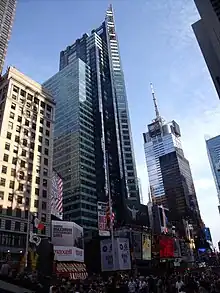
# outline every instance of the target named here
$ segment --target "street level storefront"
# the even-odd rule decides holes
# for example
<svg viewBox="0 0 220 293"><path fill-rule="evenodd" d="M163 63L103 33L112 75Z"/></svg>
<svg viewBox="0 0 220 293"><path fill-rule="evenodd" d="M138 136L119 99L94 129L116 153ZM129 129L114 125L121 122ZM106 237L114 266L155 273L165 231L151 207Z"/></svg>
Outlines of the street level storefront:
<svg viewBox="0 0 220 293"><path fill-rule="evenodd" d="M57 262L56 265L56 274L59 276L68 278L72 280L80 279L83 280L87 278L88 274L86 269L86 265L82 263L68 262Z"/></svg>

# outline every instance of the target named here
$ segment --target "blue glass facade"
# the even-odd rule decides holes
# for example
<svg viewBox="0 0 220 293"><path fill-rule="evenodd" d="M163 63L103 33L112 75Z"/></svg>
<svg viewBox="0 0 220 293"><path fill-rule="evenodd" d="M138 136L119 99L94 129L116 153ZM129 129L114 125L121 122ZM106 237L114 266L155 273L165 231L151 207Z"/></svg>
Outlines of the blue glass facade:
<svg viewBox="0 0 220 293"><path fill-rule="evenodd" d="M217 191L219 202L220 204L220 135L218 136L217 136L207 140L206 143L207 151L211 168L215 183Z"/></svg>
<svg viewBox="0 0 220 293"><path fill-rule="evenodd" d="M112 198L113 205L118 223L126 222L125 210L127 205L140 202L134 157L124 78L120 60L118 43L114 27L113 11L110 7L106 14L105 20L99 28L92 31L90 35L85 34L73 44L60 53L60 71L43 85L50 90L57 101L54 150L54 168L64 177L64 219L74 220L89 230L97 228L97 201L107 202L109 187ZM108 185L108 173L110 183Z"/></svg>

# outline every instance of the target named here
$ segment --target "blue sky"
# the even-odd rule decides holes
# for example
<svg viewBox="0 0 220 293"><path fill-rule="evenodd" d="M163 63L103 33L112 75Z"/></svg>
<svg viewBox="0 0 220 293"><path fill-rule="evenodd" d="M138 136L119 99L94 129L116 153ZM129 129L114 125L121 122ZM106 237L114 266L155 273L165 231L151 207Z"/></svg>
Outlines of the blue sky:
<svg viewBox="0 0 220 293"><path fill-rule="evenodd" d="M149 83L153 82L158 100L161 115L169 121L175 119L180 125L182 133L182 140L185 154L190 162L196 190L203 218L207 226L210 226L215 245L220 238L220 231L218 227L219 217L217 209L217 196L206 152L204 137L206 135L214 136L220 133L220 105L206 66L191 28L191 24L199 18L193 0L117 0L111 1L115 10L116 28L119 40L122 63L125 76L138 174L141 179L145 201L147 201L148 179L144 154L142 134L146 129L146 125L154 118L154 114ZM13 65L32 78L39 82L43 82L58 71L59 53L85 32L89 32L94 28L98 27L104 18L105 11L110 2L106 0L19 0L15 21L6 61L6 65Z"/></svg>

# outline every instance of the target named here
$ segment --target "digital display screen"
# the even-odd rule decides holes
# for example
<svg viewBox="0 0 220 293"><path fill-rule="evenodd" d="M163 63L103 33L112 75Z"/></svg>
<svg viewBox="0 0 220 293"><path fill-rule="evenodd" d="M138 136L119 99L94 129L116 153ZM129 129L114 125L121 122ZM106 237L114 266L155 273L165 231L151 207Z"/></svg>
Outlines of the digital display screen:
<svg viewBox="0 0 220 293"><path fill-rule="evenodd" d="M161 236L163 237L160 237L160 258L170 258L174 257L174 242L173 238L164 236L165 237Z"/></svg>

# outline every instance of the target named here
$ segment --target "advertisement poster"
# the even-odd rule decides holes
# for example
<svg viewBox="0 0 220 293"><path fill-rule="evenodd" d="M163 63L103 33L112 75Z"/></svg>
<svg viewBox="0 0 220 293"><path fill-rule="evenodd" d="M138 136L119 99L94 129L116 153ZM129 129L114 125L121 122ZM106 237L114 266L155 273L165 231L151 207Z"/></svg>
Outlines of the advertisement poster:
<svg viewBox="0 0 220 293"><path fill-rule="evenodd" d="M80 226L73 222L57 221L52 221L52 242L54 246L55 258L56 260L61 261L76 261L83 262L84 260L83 234L83 228Z"/></svg>
<svg viewBox="0 0 220 293"><path fill-rule="evenodd" d="M53 171L52 178L51 198L51 214L58 218L62 220L63 216L63 181L61 177L59 176L57 172Z"/></svg>
<svg viewBox="0 0 220 293"><path fill-rule="evenodd" d="M174 256L174 242L173 238L165 236L161 236L160 239L160 258L173 258Z"/></svg>
<svg viewBox="0 0 220 293"><path fill-rule="evenodd" d="M133 248L134 258L137 259L141 259L142 255L142 244L141 233L135 232L133 232L132 235L132 242Z"/></svg>
<svg viewBox="0 0 220 293"><path fill-rule="evenodd" d="M142 256L143 260L151 260L151 235L146 233L143 233L142 236Z"/></svg>
<svg viewBox="0 0 220 293"><path fill-rule="evenodd" d="M102 202L98 202L98 222L99 236L110 236L110 232L107 226L107 220L106 215L107 203Z"/></svg>
<svg viewBox="0 0 220 293"><path fill-rule="evenodd" d="M131 268L130 250L129 245L129 239L127 238L116 238L114 241L114 261L113 258L112 243L111 239L107 239L103 240L100 243L101 257L101 265L102 271L106 271L125 270L130 270Z"/></svg>

